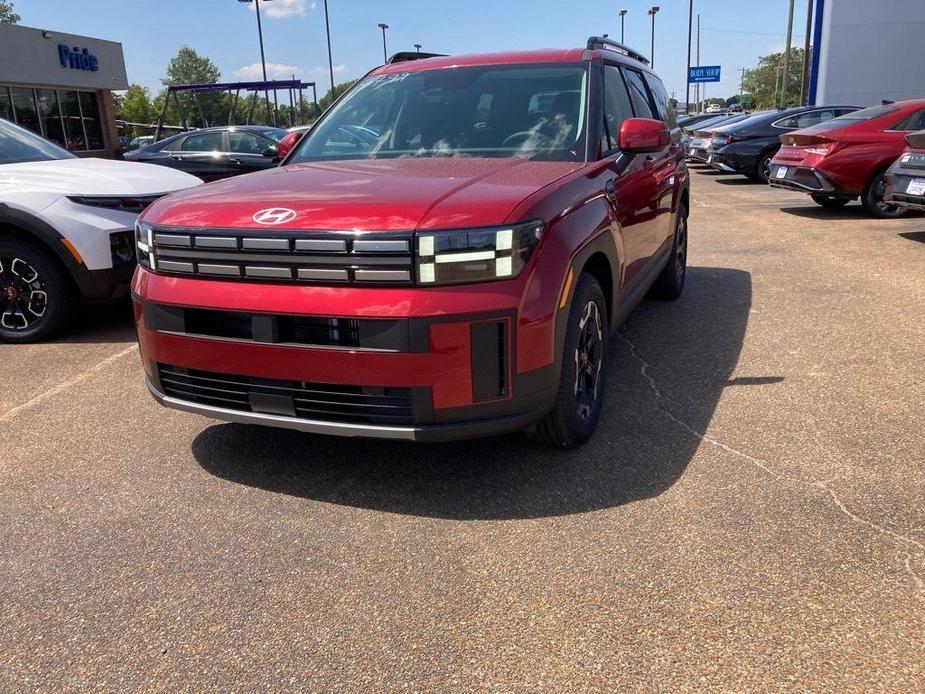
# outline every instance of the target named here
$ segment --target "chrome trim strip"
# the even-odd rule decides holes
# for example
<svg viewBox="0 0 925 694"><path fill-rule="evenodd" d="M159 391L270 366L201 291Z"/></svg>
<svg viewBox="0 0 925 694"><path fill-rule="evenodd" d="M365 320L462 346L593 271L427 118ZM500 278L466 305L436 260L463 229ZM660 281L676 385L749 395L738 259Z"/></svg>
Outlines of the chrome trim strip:
<svg viewBox="0 0 925 694"><path fill-rule="evenodd" d="M295 251L324 252L333 252L346 253L346 240L332 239L295 239Z"/></svg>
<svg viewBox="0 0 925 694"><path fill-rule="evenodd" d="M290 250L290 239L262 238L252 238L246 237L242 239L242 248L250 250L263 250L286 251Z"/></svg>
<svg viewBox="0 0 925 694"><path fill-rule="evenodd" d="M162 260L158 258L157 265L158 269L174 272L187 273L193 273L193 264L188 262L181 262Z"/></svg>
<svg viewBox="0 0 925 694"><path fill-rule="evenodd" d="M278 279L292 279L292 274L291 268L271 267L261 267L245 266L245 277Z"/></svg>
<svg viewBox="0 0 925 694"><path fill-rule="evenodd" d="M195 246L198 248L210 248L233 249L237 249L237 238L233 237L203 236L195 236Z"/></svg>
<svg viewBox="0 0 925 694"><path fill-rule="evenodd" d="M415 440L417 429L413 427L401 427L366 425L330 422L250 412L245 412L185 401L163 394L154 387L149 378L145 375L145 384L153 398L161 405L169 408L216 419L246 424L255 424L289 429L311 433L333 435L347 437L363 437L402 440Z"/></svg>
<svg viewBox="0 0 925 694"><path fill-rule="evenodd" d="M175 235L171 234L155 233L154 238L155 245L159 245L177 247L191 247L191 237L186 235Z"/></svg>
<svg viewBox="0 0 925 694"><path fill-rule="evenodd" d="M309 280L325 280L346 281L349 279L347 269L341 269L304 268L298 268L297 273L298 279Z"/></svg>
<svg viewBox="0 0 925 694"><path fill-rule="evenodd" d="M409 252L409 242L406 240L355 240L352 245L352 250L357 253L376 252Z"/></svg>
<svg viewBox="0 0 925 694"><path fill-rule="evenodd" d="M378 270L356 269L354 272L354 278L358 281L411 281L410 271L406 270Z"/></svg>
<svg viewBox="0 0 925 694"><path fill-rule="evenodd" d="M199 263L196 270L200 273L215 275L240 277L241 274L239 266Z"/></svg>

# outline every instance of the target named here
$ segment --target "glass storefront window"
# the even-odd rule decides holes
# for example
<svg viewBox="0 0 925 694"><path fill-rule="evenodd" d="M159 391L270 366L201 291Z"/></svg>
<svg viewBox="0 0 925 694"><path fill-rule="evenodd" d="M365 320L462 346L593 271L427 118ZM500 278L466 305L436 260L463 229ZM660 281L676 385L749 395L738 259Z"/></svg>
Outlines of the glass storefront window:
<svg viewBox="0 0 925 694"><path fill-rule="evenodd" d="M66 147L71 151L78 151L87 149L84 137L77 92L73 91L65 91L61 90L59 94L61 110L65 124L66 142Z"/></svg>
<svg viewBox="0 0 925 694"><path fill-rule="evenodd" d="M88 149L93 150L100 150L105 148L102 125L96 95L96 93L80 91L79 96L85 130L88 141Z"/></svg>
<svg viewBox="0 0 925 694"><path fill-rule="evenodd" d="M34 90L30 88L23 88L13 87L11 90L16 122L21 126L40 134L42 133L34 97Z"/></svg>
<svg viewBox="0 0 925 694"><path fill-rule="evenodd" d="M97 94L91 91L59 90L0 85L0 117L9 120L73 151L105 150L105 138Z"/></svg>
<svg viewBox="0 0 925 694"><path fill-rule="evenodd" d="M0 117L9 121L13 121L12 106L8 87L0 86Z"/></svg>
<svg viewBox="0 0 925 694"><path fill-rule="evenodd" d="M46 138L60 145L66 144L56 90L46 89L41 89L36 91L39 110Z"/></svg>

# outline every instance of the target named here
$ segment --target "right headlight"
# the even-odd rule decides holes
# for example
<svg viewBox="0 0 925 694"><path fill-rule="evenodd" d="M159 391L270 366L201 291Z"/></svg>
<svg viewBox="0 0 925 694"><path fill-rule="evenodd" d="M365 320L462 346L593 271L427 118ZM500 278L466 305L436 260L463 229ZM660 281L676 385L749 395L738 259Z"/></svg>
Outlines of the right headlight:
<svg viewBox="0 0 925 694"><path fill-rule="evenodd" d="M512 279L518 275L526 264L542 236L544 225L539 220L510 226L426 232L417 232L416 237L415 261L418 284L424 286L470 283Z"/></svg>
<svg viewBox="0 0 925 694"><path fill-rule="evenodd" d="M156 263L154 253L152 226L136 219L135 226L135 239L138 263L147 269L156 270Z"/></svg>

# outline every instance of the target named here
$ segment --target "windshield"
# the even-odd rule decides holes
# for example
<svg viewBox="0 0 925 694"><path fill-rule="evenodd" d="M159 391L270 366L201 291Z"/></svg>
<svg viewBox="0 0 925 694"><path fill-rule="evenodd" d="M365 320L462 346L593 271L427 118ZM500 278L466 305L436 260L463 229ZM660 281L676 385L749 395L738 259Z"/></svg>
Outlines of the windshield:
<svg viewBox="0 0 925 694"><path fill-rule="evenodd" d="M834 130L879 118L899 113L901 109L892 104L887 104L858 110L814 125L805 130L816 132L822 132L830 130Z"/></svg>
<svg viewBox="0 0 925 694"><path fill-rule="evenodd" d="M260 134L278 143L286 134L288 134L286 130L280 129L268 129L266 130L261 130Z"/></svg>
<svg viewBox="0 0 925 694"><path fill-rule="evenodd" d="M75 158L74 155L38 135L0 118L0 164L42 161Z"/></svg>
<svg viewBox="0 0 925 694"><path fill-rule="evenodd" d="M585 64L467 67L370 76L358 84L323 119L287 162L446 156L497 157L563 161L585 161L586 113L588 72Z"/></svg>

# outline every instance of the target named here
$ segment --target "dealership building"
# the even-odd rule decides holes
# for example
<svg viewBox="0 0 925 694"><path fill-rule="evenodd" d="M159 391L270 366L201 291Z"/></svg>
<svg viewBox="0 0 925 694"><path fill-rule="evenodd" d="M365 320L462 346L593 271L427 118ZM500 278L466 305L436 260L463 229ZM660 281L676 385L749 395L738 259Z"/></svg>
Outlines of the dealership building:
<svg viewBox="0 0 925 694"><path fill-rule="evenodd" d="M14 25L0 24L0 117L40 134L79 155L110 157L119 146L113 104L113 91L124 90L128 87L122 44L89 37Z"/></svg>
<svg viewBox="0 0 925 694"><path fill-rule="evenodd" d="M809 104L852 104L862 106L878 105L882 100L899 100L925 97L925 0L816 0L813 42L813 50L809 91Z"/></svg>

